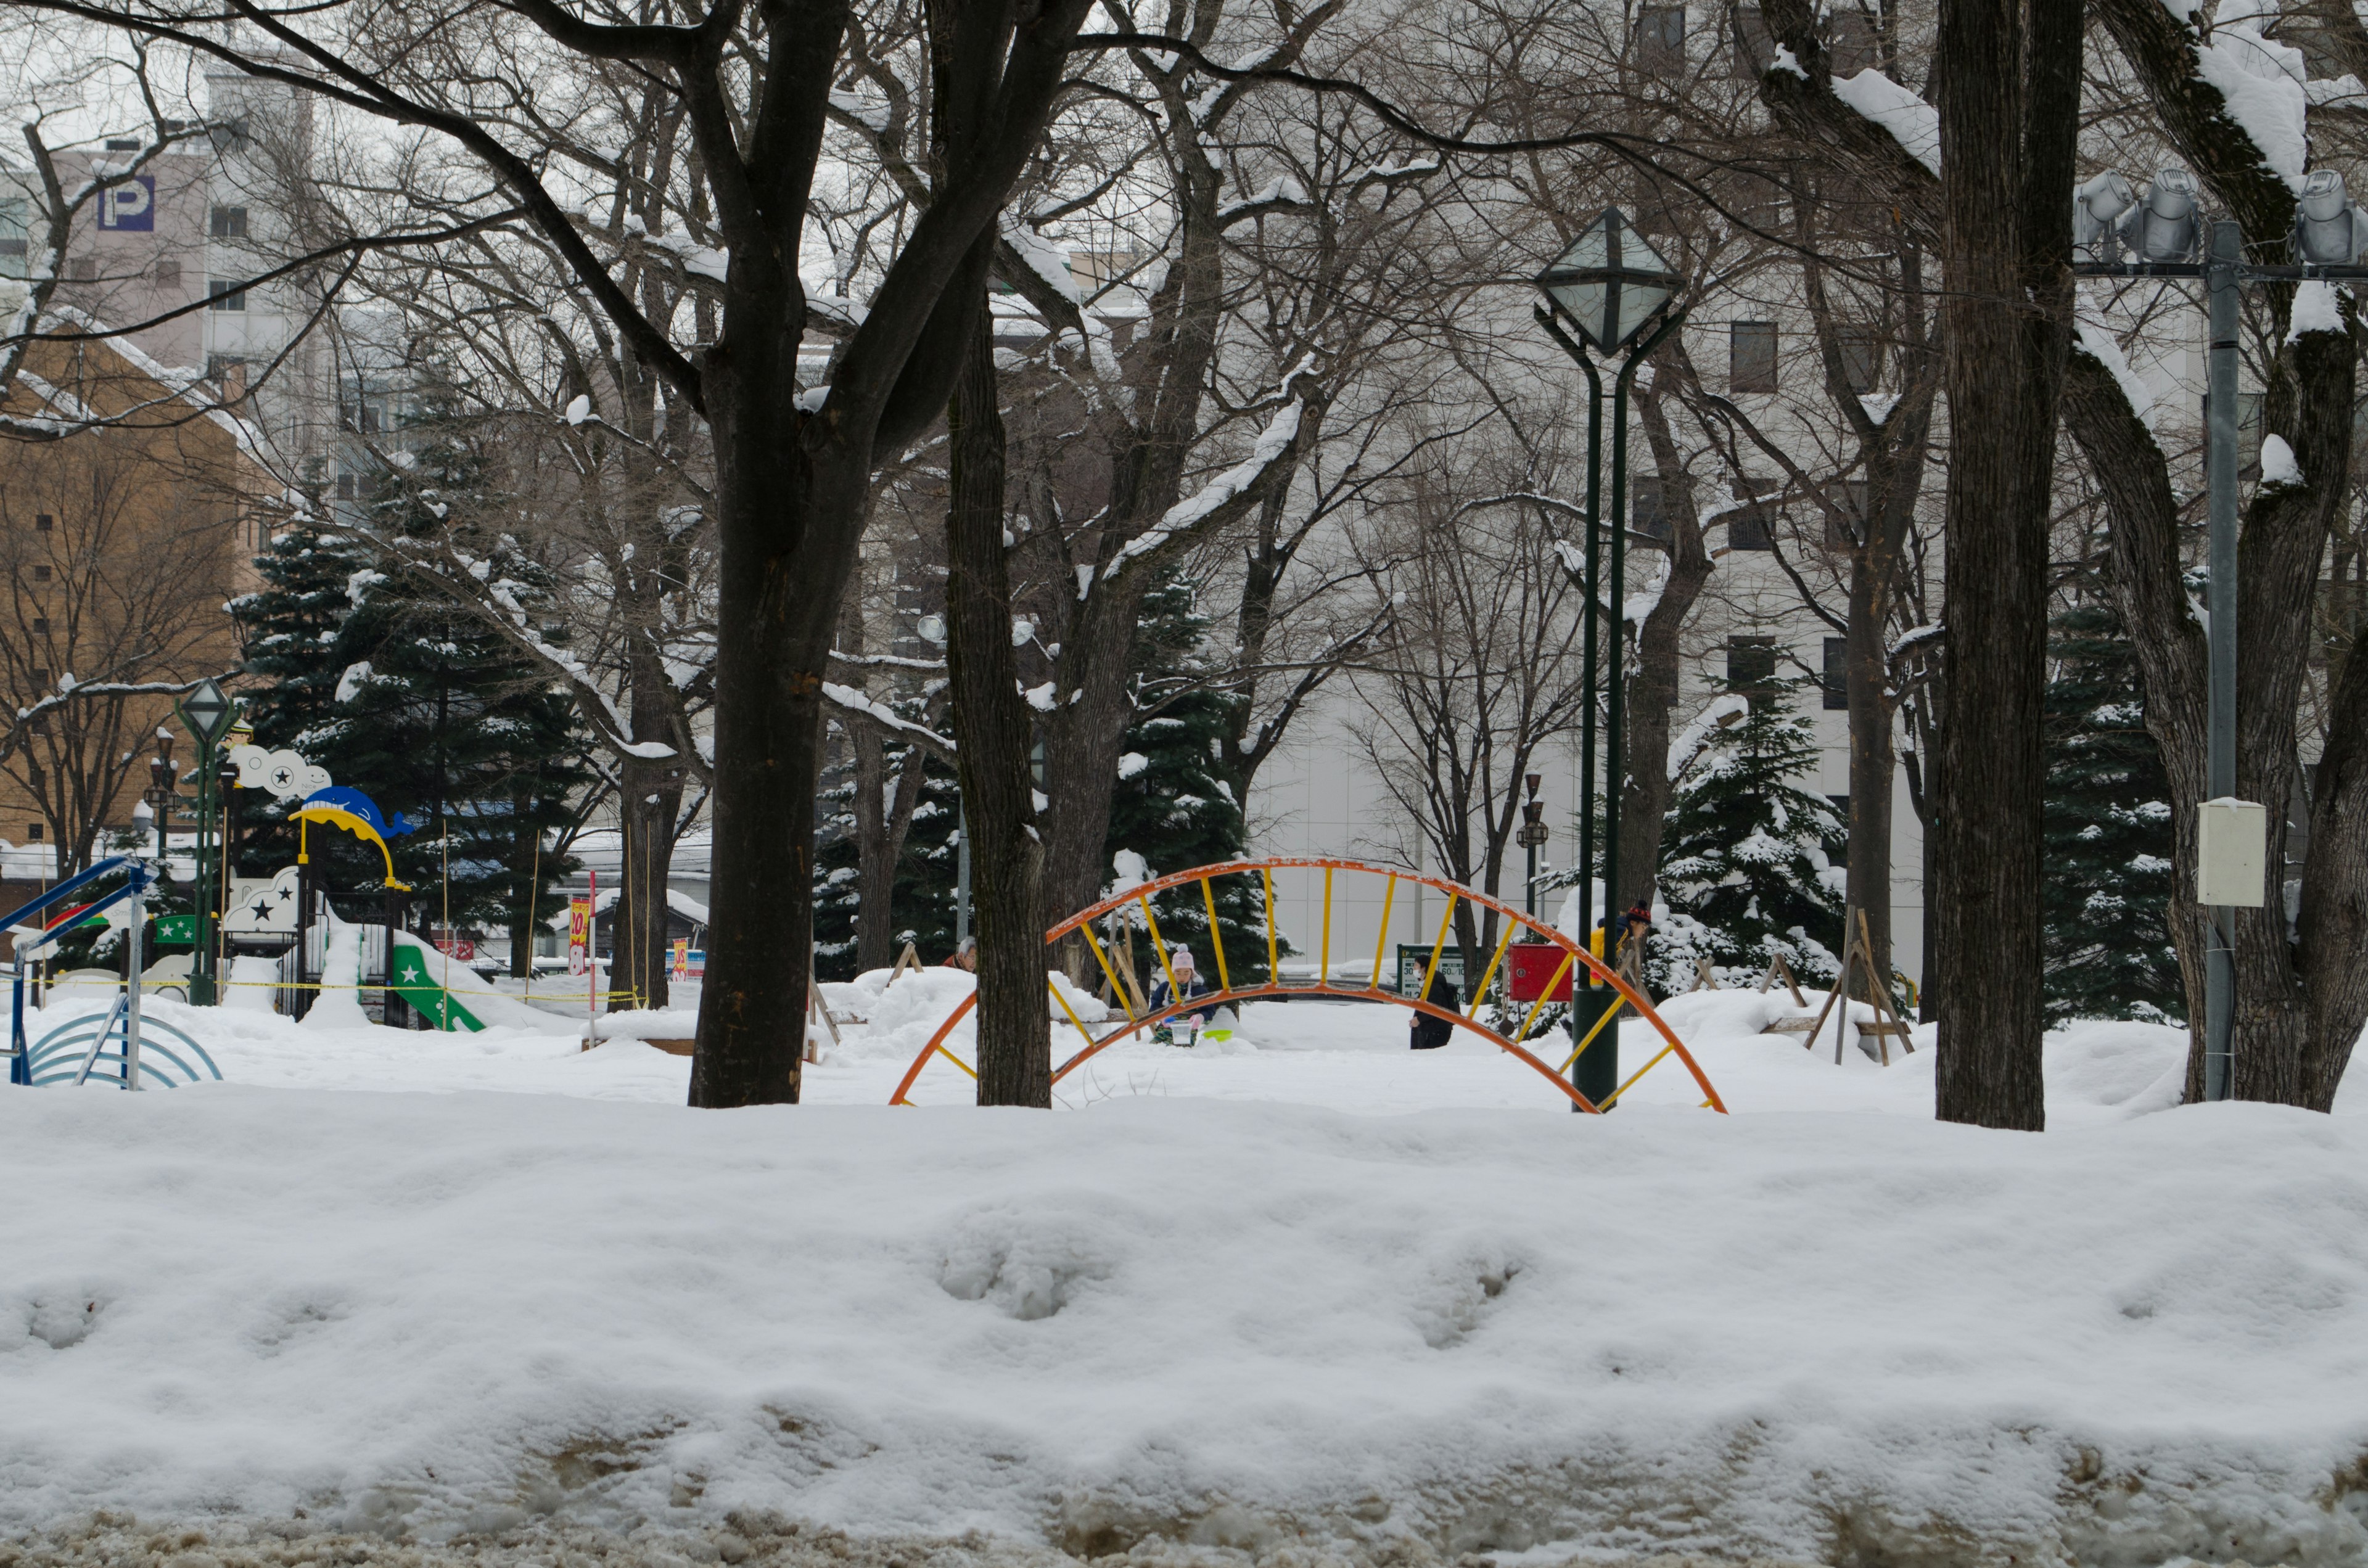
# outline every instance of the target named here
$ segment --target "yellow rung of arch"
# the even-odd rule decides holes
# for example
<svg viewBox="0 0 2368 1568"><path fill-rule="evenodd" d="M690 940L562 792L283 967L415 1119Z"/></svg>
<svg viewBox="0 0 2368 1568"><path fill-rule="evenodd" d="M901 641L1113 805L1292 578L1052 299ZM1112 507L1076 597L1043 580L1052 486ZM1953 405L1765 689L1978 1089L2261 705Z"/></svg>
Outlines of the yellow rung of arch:
<svg viewBox="0 0 2368 1568"><path fill-rule="evenodd" d="M1096 1043L1093 1037L1063 995L1058 985L1048 980L1048 991L1087 1043L1089 1048Z"/></svg>
<svg viewBox="0 0 2368 1568"><path fill-rule="evenodd" d="M1229 972L1214 903L1211 879L1205 876L1199 880L1207 913L1211 938L1223 990L1231 991Z"/></svg>
<svg viewBox="0 0 2368 1568"><path fill-rule="evenodd" d="M1150 937L1170 987L1171 1002L1182 1000L1180 990L1176 980L1167 946L1156 924L1156 918L1147 895L1141 895L1138 900L1144 912Z"/></svg>
<svg viewBox="0 0 2368 1568"><path fill-rule="evenodd" d="M1137 1022L1137 1016L1131 1006L1126 988L1122 983L1095 935L1089 922L1078 927L1087 939L1108 980L1113 993L1131 1023Z"/></svg>
<svg viewBox="0 0 2368 1568"><path fill-rule="evenodd" d="M1428 963L1420 991L1415 1000L1427 1002L1433 979L1438 969L1455 907L1457 894L1450 892L1432 951Z"/></svg>
<svg viewBox="0 0 2368 1568"><path fill-rule="evenodd" d="M1368 990L1380 990L1382 976L1382 960L1386 946L1390 927L1389 923L1397 876L1393 872L1385 884L1384 899Z"/></svg>
<svg viewBox="0 0 2368 1568"><path fill-rule="evenodd" d="M1474 989L1470 1010L1465 1017L1476 1019L1477 1011L1492 980L1508 948L1519 924L1508 917L1505 923L1505 931L1478 984Z"/></svg>

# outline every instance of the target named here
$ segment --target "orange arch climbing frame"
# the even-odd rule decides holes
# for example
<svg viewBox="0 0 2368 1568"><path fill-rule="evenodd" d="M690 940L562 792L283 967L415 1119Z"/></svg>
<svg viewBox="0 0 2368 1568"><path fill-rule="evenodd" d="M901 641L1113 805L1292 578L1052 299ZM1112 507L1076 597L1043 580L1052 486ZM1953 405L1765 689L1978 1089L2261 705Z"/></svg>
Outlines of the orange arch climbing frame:
<svg viewBox="0 0 2368 1568"><path fill-rule="evenodd" d="M1705 1107L1725 1113L1725 1107L1699 1064L1647 999L1573 938L1525 912L1460 883L1391 868L1342 859L1285 858L1218 863L1163 876L1073 915L1046 932L1048 947L1076 932L1085 935L1126 1021L1097 1038L1053 987L1053 1000L1085 1044L1053 1074L1054 1085L1107 1048L1175 1016L1265 996L1321 997L1384 1002L1438 1017L1472 1031L1530 1066L1583 1111L1601 1112L1656 1064L1674 1054L1702 1089ZM1566 955L1543 993L1550 995L1575 964L1613 988L1662 1036L1666 1046L1598 1106L1588 1099L1554 1067L1520 1045L1545 1003L1535 1004L1511 1038L1477 1020L1477 1009L1517 933L1526 931ZM1197 882L1208 915L1220 989L1161 1009L1136 1015L1090 922L1130 903L1138 904L1164 970L1168 957L1150 900L1156 894ZM1330 979L1331 888L1337 872L1384 877L1383 933L1375 947L1372 980L1363 986L1337 985ZM1449 895L1417 997L1381 989L1381 960L1386 944L1388 913L1399 882L1418 884ZM1325 872L1325 901L1317 979L1286 983L1281 974L1271 876L1276 869L1317 869ZM1460 901L1503 916L1504 929L1466 1012L1451 1011L1426 1000ZM1216 925L1213 878L1249 874L1258 878L1266 916L1264 953L1250 953L1243 982L1236 983ZM975 1005L975 993L963 998L924 1044L892 1095L891 1104L909 1104L906 1096L932 1058L939 1055L974 1078L974 1070L945 1045L949 1035ZM1262 982L1251 974L1262 956L1266 973Z"/></svg>

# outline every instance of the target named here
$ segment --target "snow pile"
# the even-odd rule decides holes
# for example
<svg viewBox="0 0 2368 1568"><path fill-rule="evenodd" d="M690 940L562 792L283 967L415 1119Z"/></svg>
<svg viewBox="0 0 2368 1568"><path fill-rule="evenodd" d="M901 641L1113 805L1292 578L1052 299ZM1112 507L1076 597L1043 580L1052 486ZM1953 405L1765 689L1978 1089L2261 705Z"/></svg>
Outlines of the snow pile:
<svg viewBox="0 0 2368 1568"><path fill-rule="evenodd" d="M2260 454L2261 483L2264 487L2302 486L2305 482L2291 447L2283 437L2274 434L2264 437Z"/></svg>
<svg viewBox="0 0 2368 1568"><path fill-rule="evenodd" d="M836 1017L860 1020L860 1027L839 1026L839 1046L829 1048L832 1061L909 1062L952 1011L975 991L975 977L967 971L943 967L927 967L893 977L890 970L867 971L851 983L821 983L823 996ZM1083 1023L1095 1024L1112 1015L1102 1004L1056 972L1049 978ZM973 1058L975 1029L972 1017L964 1017L947 1040L966 1062ZM1048 1001L1058 1033L1070 1033L1066 1016ZM1066 1044L1055 1044L1056 1053L1066 1053Z"/></svg>
<svg viewBox="0 0 2368 1568"><path fill-rule="evenodd" d="M780 1107L724 1115L545 1096L279 1094L228 1084L142 1096L47 1091L0 1096L0 1176L13 1192L0 1338L0 1514L20 1526L101 1505L158 1517L230 1511L434 1535L526 1517L696 1523L754 1506L880 1531L985 1528L1099 1554L1162 1537L1258 1549L1301 1540L1514 1553L1546 1544L1862 1561L2359 1561L2368 1411L2368 1244L2358 1223L2368 1125L2254 1106L2217 1107L2031 1137L1833 1113L1735 1118L1634 1105L1607 1119L1444 1112L1380 1119L1298 1108L1119 1097L1081 1115Z"/></svg>

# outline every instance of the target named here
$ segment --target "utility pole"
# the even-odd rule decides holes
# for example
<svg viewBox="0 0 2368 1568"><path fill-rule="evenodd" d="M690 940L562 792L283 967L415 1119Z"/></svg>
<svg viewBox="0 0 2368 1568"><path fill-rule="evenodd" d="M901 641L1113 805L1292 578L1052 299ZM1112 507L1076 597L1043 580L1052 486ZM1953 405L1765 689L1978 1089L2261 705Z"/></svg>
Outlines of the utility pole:
<svg viewBox="0 0 2368 1568"><path fill-rule="evenodd" d="M2208 554L2208 781L2211 799L2223 801L2237 797L2236 738L2237 624L2238 438L2238 296L2241 230L2233 221L2213 222L2205 278L2208 305L2207 431ZM2235 908L2219 903L2208 907L2204 1095L2209 1101L2231 1097L2233 1055Z"/></svg>

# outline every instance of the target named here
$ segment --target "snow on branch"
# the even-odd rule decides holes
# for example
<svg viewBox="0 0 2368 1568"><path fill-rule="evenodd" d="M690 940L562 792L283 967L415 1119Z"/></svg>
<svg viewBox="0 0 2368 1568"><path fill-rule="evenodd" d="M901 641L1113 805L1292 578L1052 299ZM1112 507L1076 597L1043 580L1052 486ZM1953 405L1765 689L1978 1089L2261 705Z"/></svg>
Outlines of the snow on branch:
<svg viewBox="0 0 2368 1568"><path fill-rule="evenodd" d="M859 667L887 667L928 671L943 671L948 667L945 659L924 659L885 654L857 655L833 649L827 656L834 662Z"/></svg>
<svg viewBox="0 0 2368 1568"><path fill-rule="evenodd" d="M1273 211L1309 208L1313 205L1300 182L1287 175L1275 178L1256 194L1240 200L1220 205L1215 217L1222 229Z"/></svg>
<svg viewBox="0 0 2368 1568"><path fill-rule="evenodd" d="M950 762L957 751L954 740L903 717L859 689L825 680L820 687L821 693L826 702L848 714L855 715L921 744Z"/></svg>
<svg viewBox="0 0 2368 1568"><path fill-rule="evenodd" d="M2122 391L2134 414L2151 434L2158 436L2157 406L2151 391L2132 368L2119 344L2102 324L2084 316L2076 322L2075 349L2099 361L2105 367Z"/></svg>
<svg viewBox="0 0 2368 1568"><path fill-rule="evenodd" d="M1667 778L1675 782L1713 741L1718 732L1740 722L1749 710L1749 700L1744 694L1729 692L1717 696L1671 740L1667 760Z"/></svg>
<svg viewBox="0 0 2368 1568"><path fill-rule="evenodd" d="M1941 148L1938 109L1880 71L1869 68L1848 78L1835 78L1831 85L1835 96L1862 117L1882 128L1936 178L1941 173Z"/></svg>
<svg viewBox="0 0 2368 1568"><path fill-rule="evenodd" d="M1288 454L1297 438L1305 407L1305 398L1292 395L1259 435L1249 456L1168 509L1158 523L1125 545L1101 572L1102 581L1111 581L1130 561L1149 554L1166 542L1195 528L1245 494ZM1284 378L1280 394L1288 396L1292 381L1312 371L1315 356L1309 355ZM1080 599L1085 597L1085 583L1081 575Z"/></svg>
<svg viewBox="0 0 2368 1568"><path fill-rule="evenodd" d="M1021 226L1006 222L1001 227L1001 237L1029 270L1071 306L1082 308L1082 296L1069 265L1066 247Z"/></svg>

